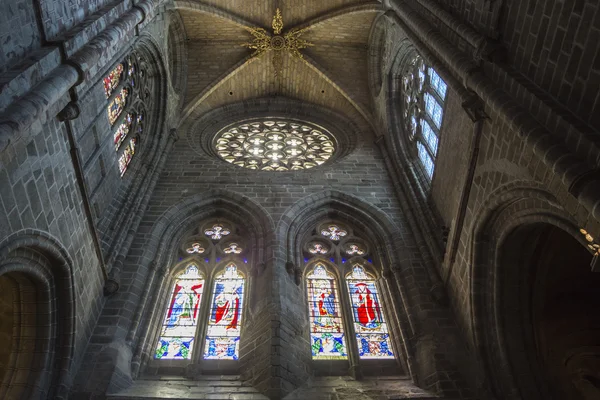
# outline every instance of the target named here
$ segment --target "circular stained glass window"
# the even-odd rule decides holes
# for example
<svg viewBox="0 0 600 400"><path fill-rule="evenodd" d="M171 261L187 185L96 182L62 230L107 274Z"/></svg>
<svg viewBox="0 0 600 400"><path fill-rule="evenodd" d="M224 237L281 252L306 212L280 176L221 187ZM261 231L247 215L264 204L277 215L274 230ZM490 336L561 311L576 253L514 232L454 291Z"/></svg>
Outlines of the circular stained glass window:
<svg viewBox="0 0 600 400"><path fill-rule="evenodd" d="M331 134L323 129L311 124L275 119L267 119L243 123L226 129L217 134L214 140L214 144L217 154L224 160L235 165L255 170L272 171L287 171L308 169L325 163L334 153L336 149L335 140Z"/></svg>

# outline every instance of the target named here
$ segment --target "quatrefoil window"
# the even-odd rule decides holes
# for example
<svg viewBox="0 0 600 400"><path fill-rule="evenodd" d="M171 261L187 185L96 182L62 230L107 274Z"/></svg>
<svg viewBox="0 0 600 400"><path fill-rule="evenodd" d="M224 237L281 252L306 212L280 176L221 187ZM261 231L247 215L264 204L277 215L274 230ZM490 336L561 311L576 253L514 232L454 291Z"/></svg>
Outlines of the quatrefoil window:
<svg viewBox="0 0 600 400"><path fill-rule="evenodd" d="M342 236L343 237L347 235L347 231L346 231L335 225L330 225L327 229L323 229L321 232L322 235L329 238L334 241L340 240Z"/></svg>
<svg viewBox="0 0 600 400"><path fill-rule="evenodd" d="M215 224L212 228L205 230L205 235L210 237L214 240L218 240L230 234L231 233L229 229L220 224Z"/></svg>

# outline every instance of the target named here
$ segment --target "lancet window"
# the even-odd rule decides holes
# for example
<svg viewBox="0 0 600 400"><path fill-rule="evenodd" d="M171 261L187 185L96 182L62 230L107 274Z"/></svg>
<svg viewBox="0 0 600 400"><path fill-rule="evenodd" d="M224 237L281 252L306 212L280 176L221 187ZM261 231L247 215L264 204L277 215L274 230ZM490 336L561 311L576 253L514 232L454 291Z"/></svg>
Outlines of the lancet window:
<svg viewBox="0 0 600 400"><path fill-rule="evenodd" d="M145 77L147 76L140 56L134 52L120 63L103 79L105 96L108 100L107 113L107 118L113 130L113 142L117 156L117 160L120 176L124 175L137 152L144 129L143 123L145 112L144 99L148 97L148 86Z"/></svg>
<svg viewBox="0 0 600 400"><path fill-rule="evenodd" d="M168 296L165 302L165 311L157 341L154 357L155 362L166 360L238 360L244 312L244 301L246 282L247 251L243 237L239 236L235 226L227 221L213 221L198 228L185 240L180 249L181 262L175 269L180 272L173 275L173 282L169 288ZM219 227L220 235L214 235L215 226ZM214 233L207 236L206 231Z"/></svg>
<svg viewBox="0 0 600 400"><path fill-rule="evenodd" d="M411 143L415 146L417 156L428 178L432 178L435 167L435 161L437 154L441 127L443 119L444 107L447 91L447 86L434 69L425 63L421 56L416 54L408 64L402 76L401 80L403 99L403 113L404 127Z"/></svg>
<svg viewBox="0 0 600 400"><path fill-rule="evenodd" d="M310 328L310 343L313 360L332 360L349 358L353 352L359 359L395 359L393 347L386 321L383 300L380 295L369 248L367 242L353 234L352 230L337 223L329 222L318 225L303 247L306 266L305 280Z"/></svg>

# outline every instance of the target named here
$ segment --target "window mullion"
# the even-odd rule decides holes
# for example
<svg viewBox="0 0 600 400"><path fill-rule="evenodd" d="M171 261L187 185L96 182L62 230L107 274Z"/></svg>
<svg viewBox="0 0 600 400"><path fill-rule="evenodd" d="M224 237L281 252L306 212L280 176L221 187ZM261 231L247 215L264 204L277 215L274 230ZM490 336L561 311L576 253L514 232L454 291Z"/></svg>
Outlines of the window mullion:
<svg viewBox="0 0 600 400"><path fill-rule="evenodd" d="M351 370L360 375L360 361L359 352L354 323L354 314L351 300L349 297L349 292L350 294L348 283L343 275L340 275L340 293L343 286L343 289L346 295L340 294L340 301L342 301L341 310L346 327L345 329L346 341L348 348L348 355ZM340 271L344 271L343 267L338 265Z"/></svg>
<svg viewBox="0 0 600 400"><path fill-rule="evenodd" d="M211 301L212 301L212 294L214 282L214 278L211 274L207 274L205 281L205 285L201 301L195 340L197 344L194 351L192 359L193 363L199 364L203 361L204 348L206 340L206 335L207 333Z"/></svg>

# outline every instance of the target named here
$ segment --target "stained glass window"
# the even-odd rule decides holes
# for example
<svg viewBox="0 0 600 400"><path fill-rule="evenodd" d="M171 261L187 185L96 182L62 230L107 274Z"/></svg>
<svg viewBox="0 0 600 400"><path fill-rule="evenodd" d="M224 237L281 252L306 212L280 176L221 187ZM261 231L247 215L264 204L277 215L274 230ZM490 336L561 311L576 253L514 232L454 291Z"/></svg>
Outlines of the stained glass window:
<svg viewBox="0 0 600 400"><path fill-rule="evenodd" d="M339 298L334 275L329 272L323 264L316 264L313 270L307 277L307 287L309 306L310 332L312 355L313 359L347 359L347 350L340 307Z"/></svg>
<svg viewBox="0 0 600 400"><path fill-rule="evenodd" d="M240 124L217 134L214 140L214 145L218 155L224 160L235 165L255 170L272 171L284 171L308 169L323 164L333 155L336 147L334 138L330 133L319 127L306 123L300 123L284 120L267 120Z"/></svg>
<svg viewBox="0 0 600 400"><path fill-rule="evenodd" d="M122 112L126 104L128 93L127 89L123 88L117 96L112 100L107 109L108 117L110 124L113 125Z"/></svg>
<svg viewBox="0 0 600 400"><path fill-rule="evenodd" d="M205 359L226 359L237 360L239 356L239 351L240 329L242 321L243 300L244 288L244 277L238 270L236 265L232 263L228 265L223 272L216 276L215 281L205 343L204 356Z"/></svg>
<svg viewBox="0 0 600 400"><path fill-rule="evenodd" d="M322 230L321 233L324 236L329 238L334 241L338 241L339 240L343 237L347 235L347 231L346 231L335 225L331 225L327 227L328 228Z"/></svg>
<svg viewBox="0 0 600 400"><path fill-rule="evenodd" d="M119 166L120 174L122 177L125 173L135 153L135 149L137 142L137 138L132 138L129 142L123 153L119 159Z"/></svg>
<svg viewBox="0 0 600 400"><path fill-rule="evenodd" d="M443 118L443 107L447 92L447 85L433 69L424 63L421 57L417 55L409 64L401 80L403 96L403 114L405 122L405 129L411 142L415 144L419 159L429 179L433 176L439 141L439 131L441 127Z"/></svg>
<svg viewBox="0 0 600 400"><path fill-rule="evenodd" d="M123 123L120 124L118 128L113 135L114 139L115 151L119 151L118 150L128 134L130 132L134 118L132 113L128 113Z"/></svg>
<svg viewBox="0 0 600 400"><path fill-rule="evenodd" d="M391 346L387 325L384 319L382 307L379 298L374 278L366 273L363 267L359 265L354 265L351 273L346 278L347 283L352 306L355 333L358 346L359 354L360 358L394 358Z"/></svg>
<svg viewBox="0 0 600 400"><path fill-rule="evenodd" d="M166 359L185 360L191 358L196 332L200 304L204 287L204 279L197 266L192 264L188 266L185 272L177 277L167 309L155 354L155 359Z"/></svg>
<svg viewBox="0 0 600 400"><path fill-rule="evenodd" d="M103 79L104 87L105 94L107 99L109 98L120 83L124 68L123 64L119 64Z"/></svg>

